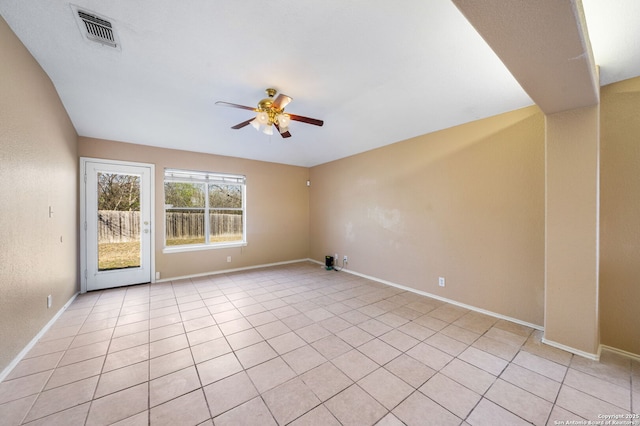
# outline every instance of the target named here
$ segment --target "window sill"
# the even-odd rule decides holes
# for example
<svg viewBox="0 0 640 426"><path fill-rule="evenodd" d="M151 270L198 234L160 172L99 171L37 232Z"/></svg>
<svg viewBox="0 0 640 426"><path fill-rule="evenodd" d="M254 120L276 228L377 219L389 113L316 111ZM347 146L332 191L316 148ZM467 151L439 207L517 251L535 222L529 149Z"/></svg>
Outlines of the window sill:
<svg viewBox="0 0 640 426"><path fill-rule="evenodd" d="M237 242L214 244L208 244L210 245L201 244L185 245L164 247L161 253L165 254L187 252L195 251L212 250L247 246L247 243L241 241Z"/></svg>

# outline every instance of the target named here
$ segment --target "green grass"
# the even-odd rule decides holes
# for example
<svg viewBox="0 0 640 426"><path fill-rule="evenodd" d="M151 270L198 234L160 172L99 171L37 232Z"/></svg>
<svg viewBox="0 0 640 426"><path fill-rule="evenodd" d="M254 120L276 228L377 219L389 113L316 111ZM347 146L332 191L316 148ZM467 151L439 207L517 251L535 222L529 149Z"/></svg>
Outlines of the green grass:
<svg viewBox="0 0 640 426"><path fill-rule="evenodd" d="M140 266L140 244L138 240L133 242L119 243L104 243L98 244L98 248L99 270L106 270L127 268ZM204 237L199 238L181 239L172 239L166 241L167 246L202 244L204 243ZM242 240L242 235L234 234L229 234L225 235L211 236L210 242L233 242Z"/></svg>

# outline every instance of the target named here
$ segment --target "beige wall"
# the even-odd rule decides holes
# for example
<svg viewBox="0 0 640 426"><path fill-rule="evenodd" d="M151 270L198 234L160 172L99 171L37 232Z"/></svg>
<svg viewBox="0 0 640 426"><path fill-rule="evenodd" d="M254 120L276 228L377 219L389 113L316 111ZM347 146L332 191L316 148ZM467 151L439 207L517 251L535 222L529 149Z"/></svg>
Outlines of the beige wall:
<svg viewBox="0 0 640 426"><path fill-rule="evenodd" d="M640 77L603 87L601 94L601 221L600 277L601 344L609 346L640 355L640 151Z"/></svg>
<svg viewBox="0 0 640 426"><path fill-rule="evenodd" d="M77 135L50 80L0 16L0 373L53 316L79 289L77 268ZM50 293L53 297L53 307L47 310L46 298ZM53 210L53 217L49 218L49 205Z"/></svg>
<svg viewBox="0 0 640 426"><path fill-rule="evenodd" d="M553 114L546 117L546 249L545 304L545 339L595 356L599 345L598 290L599 156L599 105Z"/></svg>
<svg viewBox="0 0 640 426"><path fill-rule="evenodd" d="M309 173L308 168L191 152L166 149L80 137L79 142L79 155L85 157L141 162L155 164L155 210L156 214L155 229L155 259L156 271L161 273L161 279L201 274L218 271L307 258L309 245L308 231L309 227L309 189L306 185ZM165 168L174 168L240 174L247 175L247 246L243 247L163 254L163 208L164 204L163 175ZM226 263L227 255L232 257L232 263Z"/></svg>
<svg viewBox="0 0 640 426"><path fill-rule="evenodd" d="M537 107L530 107L420 137L312 168L311 173L310 233L312 258L323 262L325 254L349 255L348 269L538 325L543 325L544 279L544 117ZM438 287L438 276L446 277L446 288Z"/></svg>

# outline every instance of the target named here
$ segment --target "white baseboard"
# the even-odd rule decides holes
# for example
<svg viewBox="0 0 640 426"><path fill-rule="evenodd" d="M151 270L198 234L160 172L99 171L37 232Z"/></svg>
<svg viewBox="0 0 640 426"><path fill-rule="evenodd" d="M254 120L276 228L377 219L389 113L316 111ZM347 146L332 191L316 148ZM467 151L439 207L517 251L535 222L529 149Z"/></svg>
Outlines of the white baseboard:
<svg viewBox="0 0 640 426"><path fill-rule="evenodd" d="M160 283L183 279L196 278L213 275L217 275L248 270L264 268L289 264L305 262L311 259L298 259L294 260L258 265L236 268L208 272L174 277L155 280L154 284L155 283Z"/></svg>
<svg viewBox="0 0 640 426"><path fill-rule="evenodd" d="M24 357L35 345L75 299L79 293L75 293L65 304L50 320L39 332L22 350L4 369L0 374L0 383L7 377L16 366Z"/></svg>
<svg viewBox="0 0 640 426"><path fill-rule="evenodd" d="M622 356L629 358L636 361L636 362L640 362L640 355L619 349L604 345L601 344L599 348L599 353L604 350L615 353Z"/></svg>
<svg viewBox="0 0 640 426"><path fill-rule="evenodd" d="M531 323L507 316L453 300L419 290L399 284L350 270L346 269L339 269L342 271L364 278L387 285L394 287L417 294L438 300L470 310L490 316L512 322L538 330L544 330L544 327ZM323 265L324 264L313 259L308 259L309 261Z"/></svg>
<svg viewBox="0 0 640 426"><path fill-rule="evenodd" d="M552 341L544 337L541 339L542 343L543 343L561 350L578 355L591 360L599 361L600 353L591 353L587 352L565 345L559 343L554 341Z"/></svg>

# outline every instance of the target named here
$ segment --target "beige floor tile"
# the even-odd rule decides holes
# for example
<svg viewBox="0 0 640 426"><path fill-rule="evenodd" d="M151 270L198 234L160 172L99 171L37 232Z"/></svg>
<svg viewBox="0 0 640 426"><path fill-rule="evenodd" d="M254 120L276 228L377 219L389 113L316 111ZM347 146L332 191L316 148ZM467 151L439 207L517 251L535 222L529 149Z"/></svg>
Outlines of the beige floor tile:
<svg viewBox="0 0 640 426"><path fill-rule="evenodd" d="M333 316L320 322L321 326L329 331L334 334L351 327L352 324L338 316Z"/></svg>
<svg viewBox="0 0 640 426"><path fill-rule="evenodd" d="M219 324L220 329L225 336L226 336L242 331L252 328L252 326L244 317L237 319L233 320Z"/></svg>
<svg viewBox="0 0 640 426"><path fill-rule="evenodd" d="M182 396L150 409L150 413L149 418L151 426L159 426L164 425L168 426L183 425L196 425L205 421L211 417L208 408L202 389L198 389L186 395Z"/></svg>
<svg viewBox="0 0 640 426"><path fill-rule="evenodd" d="M44 387L49 378L53 372L53 370L42 372L10 380L5 380L0 383L0 404L26 397L40 392Z"/></svg>
<svg viewBox="0 0 640 426"><path fill-rule="evenodd" d="M261 335L263 339L270 339L277 336L288 333L292 330L285 325L282 321L278 320L273 322L256 327L255 330Z"/></svg>
<svg viewBox="0 0 640 426"><path fill-rule="evenodd" d="M454 357L458 355L464 351L468 346L468 345L445 335L440 332L435 334L424 340L424 342Z"/></svg>
<svg viewBox="0 0 640 426"><path fill-rule="evenodd" d="M180 396L188 393L201 387L197 372L195 366L191 366L186 368L166 375L150 381L149 384L149 401L150 407L153 407Z"/></svg>
<svg viewBox="0 0 640 426"><path fill-rule="evenodd" d="M381 340L376 338L356 348L361 352L380 365L383 365L395 358L401 354L399 350Z"/></svg>
<svg viewBox="0 0 640 426"><path fill-rule="evenodd" d="M370 317L356 310L351 310L339 315L343 319L347 321L353 325L358 325L366 321L370 320Z"/></svg>
<svg viewBox="0 0 640 426"><path fill-rule="evenodd" d="M552 403L534 395L526 391L503 380L498 379L485 395L486 398L526 420L536 425L545 425L552 408Z"/></svg>
<svg viewBox="0 0 640 426"><path fill-rule="evenodd" d="M149 345L143 345L114 353L107 355L102 371L106 372L117 369L140 362L145 361L149 359Z"/></svg>
<svg viewBox="0 0 640 426"><path fill-rule="evenodd" d="M384 368L403 380L414 388L418 388L423 384L431 377L435 374L436 371L404 353L385 365Z"/></svg>
<svg viewBox="0 0 640 426"><path fill-rule="evenodd" d="M91 404L87 402L62 411L60 411L55 413L27 423L28 426L85 426L85 421Z"/></svg>
<svg viewBox="0 0 640 426"><path fill-rule="evenodd" d="M189 343L186 334L179 334L171 337L153 342L149 343L149 350L150 358L154 358L189 347Z"/></svg>
<svg viewBox="0 0 640 426"><path fill-rule="evenodd" d="M547 426L555 426L563 424L572 424L568 422L573 420L574 424L587 424L587 420L556 405L555 405L550 414L549 419L547 422Z"/></svg>
<svg viewBox="0 0 640 426"><path fill-rule="evenodd" d="M14 368L5 380L11 380L17 378L54 369L58 364L65 352L63 351L53 353L25 359L21 360Z"/></svg>
<svg viewBox="0 0 640 426"><path fill-rule="evenodd" d="M301 312L292 307L287 305L279 308L274 309L271 311L277 318L281 319L297 315L301 314L299 313Z"/></svg>
<svg viewBox="0 0 640 426"><path fill-rule="evenodd" d="M262 396L265 402L278 424L286 424L301 416L308 411L320 404L320 400L315 395L305 384L302 380L296 378L266 392Z"/></svg>
<svg viewBox="0 0 640 426"><path fill-rule="evenodd" d="M256 329L252 328L230 335L226 336L227 341L233 350L238 350L248 346L264 341L264 338L258 333Z"/></svg>
<svg viewBox="0 0 640 426"><path fill-rule="evenodd" d="M429 337L435 333L435 331L431 329L414 322L410 322L396 329L420 341L422 341Z"/></svg>
<svg viewBox="0 0 640 426"><path fill-rule="evenodd" d="M7 426L20 425L28 412L37 398L36 394L11 401L0 405L0 417L2 424Z"/></svg>
<svg viewBox="0 0 640 426"><path fill-rule="evenodd" d="M26 359L39 356L53 353L67 350L71 344L75 337L66 337L68 338L59 339L45 342L39 341L34 346L25 356L24 359Z"/></svg>
<svg viewBox="0 0 640 426"><path fill-rule="evenodd" d="M521 336L523 335L513 333L494 326L484 334L484 336L503 343L512 345L517 346L521 346L526 342L527 336Z"/></svg>
<svg viewBox="0 0 640 426"><path fill-rule="evenodd" d="M357 385L354 384L330 399L324 404L339 421L343 425L347 426L351 425L374 424L386 414L387 410L380 404Z"/></svg>
<svg viewBox="0 0 640 426"><path fill-rule="evenodd" d="M215 418L213 423L217 426L236 426L240 425L245 426L263 426L278 425L261 398L257 397Z"/></svg>
<svg viewBox="0 0 640 426"><path fill-rule="evenodd" d="M414 391L412 387L384 368L379 368L359 381L357 382L360 387L373 397L381 404L389 410L393 409L397 405Z"/></svg>
<svg viewBox="0 0 640 426"><path fill-rule="evenodd" d="M114 335L114 329L110 328L93 332L77 335L73 340L69 347L72 348L76 348L82 346L91 345L99 342L106 341L110 340Z"/></svg>
<svg viewBox="0 0 640 426"><path fill-rule="evenodd" d="M569 365L573 356L571 353L562 350L542 343L543 332L538 330L534 330L523 346L523 349L533 354L565 366Z"/></svg>
<svg viewBox="0 0 640 426"><path fill-rule="evenodd" d="M149 331L146 330L141 332L135 333L112 339L109 348L108 352L110 353L115 352L144 344L149 343Z"/></svg>
<svg viewBox="0 0 640 426"><path fill-rule="evenodd" d="M147 410L148 406L148 399L149 395L147 382L139 385L94 400L91 404L86 424L87 426L98 425L108 425Z"/></svg>
<svg viewBox="0 0 640 426"><path fill-rule="evenodd" d="M463 353L458 356L458 358L486 371L496 376L500 375L508 363L508 362L500 358L480 350L473 347L468 347Z"/></svg>
<svg viewBox="0 0 640 426"><path fill-rule="evenodd" d="M429 426L427 425L439 426L460 425L462 420L451 413L421 393L417 391L412 394L391 412L407 426ZM496 422L493 426L497 425Z"/></svg>
<svg viewBox="0 0 640 426"><path fill-rule="evenodd" d="M232 349L225 338L219 338L191 347L191 353L196 364L209 360L228 353L232 351Z"/></svg>
<svg viewBox="0 0 640 426"><path fill-rule="evenodd" d="M405 353L410 356L421 362L434 370L440 370L454 358L450 355L425 343L420 343Z"/></svg>
<svg viewBox="0 0 640 426"><path fill-rule="evenodd" d="M182 324L182 319L178 312L174 314L168 315L155 318L151 318L149 322L149 327L151 330L157 328L167 326L173 324Z"/></svg>
<svg viewBox="0 0 640 426"><path fill-rule="evenodd" d="M375 337L360 328L356 326L352 326L339 332L340 333L335 334L353 347L357 347L373 339Z"/></svg>
<svg viewBox="0 0 640 426"><path fill-rule="evenodd" d="M362 329L368 333L376 337L380 336L392 330L392 328L384 323L375 319L370 319L358 324L358 327Z"/></svg>
<svg viewBox="0 0 640 426"><path fill-rule="evenodd" d="M98 331L115 327L117 322L117 311L113 317L98 320L94 320L86 322L83 324L78 334L82 334L91 332Z"/></svg>
<svg viewBox="0 0 640 426"><path fill-rule="evenodd" d="M556 403L556 405L561 407L585 419L593 421L598 420L598 416L607 413L620 413L621 409L618 407L570 387L563 384L560 390Z"/></svg>
<svg viewBox="0 0 640 426"><path fill-rule="evenodd" d="M91 400L93 396L98 380L98 376L95 376L52 389L41 393L26 417L25 422L47 416L56 412L82 404Z"/></svg>
<svg viewBox="0 0 640 426"><path fill-rule="evenodd" d="M460 327L478 334L483 334L487 331L497 322L496 318L480 313L471 311L467 313L454 322L453 321L453 325Z"/></svg>
<svg viewBox="0 0 640 426"><path fill-rule="evenodd" d="M496 377L484 370L470 364L459 359L453 359L448 365L443 368L440 372L459 383L481 395L485 393L495 381Z"/></svg>
<svg viewBox="0 0 640 426"><path fill-rule="evenodd" d="M352 350L332 360L332 363L350 378L355 381L359 380L379 367L377 364L357 350Z"/></svg>
<svg viewBox="0 0 640 426"><path fill-rule="evenodd" d="M57 366L59 367L83 361L93 358L106 355L109 347L110 341L106 340L106 341L67 350Z"/></svg>
<svg viewBox="0 0 640 426"><path fill-rule="evenodd" d="M198 364L197 365L197 369L202 385L205 386L216 381L232 375L243 370L234 353L229 353Z"/></svg>
<svg viewBox="0 0 640 426"><path fill-rule="evenodd" d="M510 364L501 375L500 378L548 401L555 402L557 396L560 389L561 384L553 380L532 371L514 364Z"/></svg>
<svg viewBox="0 0 640 426"><path fill-rule="evenodd" d="M498 425L521 426L526 426L532 424L488 400L483 398L478 404L466 420L471 426L494 426Z"/></svg>
<svg viewBox="0 0 640 426"><path fill-rule="evenodd" d="M180 314L182 321L187 321L206 316L211 315L211 313L207 307L202 307L202 308L191 310L185 311L181 311Z"/></svg>
<svg viewBox="0 0 640 426"><path fill-rule="evenodd" d="M567 367L529 353L525 351L520 351L514 359L513 362L515 364L533 371L559 382L563 380L567 371Z"/></svg>
<svg viewBox="0 0 640 426"><path fill-rule="evenodd" d="M112 426L149 426L149 409L142 412L129 417L117 422L113 423Z"/></svg>
<svg viewBox="0 0 640 426"><path fill-rule="evenodd" d="M384 417L377 423L376 422L376 426L405 426L405 424L397 418L394 414L390 413L389 413Z"/></svg>
<svg viewBox="0 0 640 426"><path fill-rule="evenodd" d="M235 351L236 356L244 368L247 369L278 356L278 354L264 341L254 345Z"/></svg>
<svg viewBox="0 0 640 426"><path fill-rule="evenodd" d="M376 318L377 320L382 322L387 325L395 329L396 328L401 326L409 322L409 320L392 312L388 312Z"/></svg>
<svg viewBox="0 0 640 426"><path fill-rule="evenodd" d="M291 379L297 375L280 357L278 357L247 370L247 373L260 393L262 393L279 385Z"/></svg>
<svg viewBox="0 0 640 426"><path fill-rule="evenodd" d="M247 316L246 318L251 324L254 328L278 320L278 318L272 313L268 311Z"/></svg>
<svg viewBox="0 0 640 426"><path fill-rule="evenodd" d="M162 376L185 368L194 364L194 360L190 348L186 348L181 350L157 357L150 360L149 365L149 369L150 379L154 379ZM200 362L205 360L195 361Z"/></svg>
<svg viewBox="0 0 640 426"><path fill-rule="evenodd" d="M94 398L98 398L148 381L149 379L149 362L147 361L146 361L102 374L100 377Z"/></svg>
<svg viewBox="0 0 640 426"><path fill-rule="evenodd" d="M320 405L297 419L293 422L289 424L292 426L342 426L338 421L324 405Z"/></svg>
<svg viewBox="0 0 640 426"><path fill-rule="evenodd" d="M473 347L496 356L510 362L517 354L520 350L519 346L512 345L500 342L482 335L481 337L472 344L472 348Z"/></svg>
<svg viewBox="0 0 640 426"><path fill-rule="evenodd" d="M320 325L315 323L295 330L295 333L308 343L312 343L325 337L326 337L332 334Z"/></svg>
<svg viewBox="0 0 640 426"><path fill-rule="evenodd" d="M465 344L470 345L478 339L481 335L467 329L451 324L440 331L441 334L447 336Z"/></svg>
<svg viewBox="0 0 640 426"><path fill-rule="evenodd" d="M330 362L327 362L307 372L300 376L305 383L315 394L320 400L325 401L354 383L349 378Z"/></svg>
<svg viewBox="0 0 640 426"><path fill-rule="evenodd" d="M328 359L332 359L345 353L353 349L352 347L340 338L334 335L330 335L313 343L312 346L323 356Z"/></svg>
<svg viewBox="0 0 640 426"><path fill-rule="evenodd" d="M403 353L416 345L421 341L404 333L395 329L379 337L383 341L397 349Z"/></svg>
<svg viewBox="0 0 640 426"><path fill-rule="evenodd" d="M184 329L187 333L204 328L216 325L215 321L211 315L207 315L205 316L186 321L183 321Z"/></svg>
<svg viewBox="0 0 640 426"><path fill-rule="evenodd" d="M55 369L45 387L46 390L64 385L94 376L98 376L101 372L105 358L104 356L102 357L94 358Z"/></svg>
<svg viewBox="0 0 640 426"><path fill-rule="evenodd" d="M190 345L193 346L209 341L223 337L222 333L217 325L212 325L214 326L207 327L192 331L187 333L187 337Z"/></svg>
<svg viewBox="0 0 640 426"><path fill-rule="evenodd" d="M477 404L481 398L481 395L471 390L442 374L438 373L428 380L419 390L428 397L462 419L466 418L471 411Z"/></svg>
<svg viewBox="0 0 640 426"><path fill-rule="evenodd" d="M212 416L215 417L252 399L258 395L257 391L246 373L244 371L215 382L203 388Z"/></svg>
<svg viewBox="0 0 640 426"><path fill-rule="evenodd" d="M47 341L60 339L62 338L76 336L81 327L80 323L75 325L68 326L62 327L53 327L48 330L40 340L43 342Z"/></svg>
<svg viewBox="0 0 640 426"><path fill-rule="evenodd" d="M282 359L299 375L326 362L328 360L323 356L310 345L306 345L282 355Z"/></svg>
<svg viewBox="0 0 640 426"><path fill-rule="evenodd" d="M267 342L281 355L303 346L307 343L299 336L293 332L289 332L267 340L269 341Z"/></svg>
<svg viewBox="0 0 640 426"><path fill-rule="evenodd" d="M595 377L572 368L569 368L564 381L564 385L570 386L580 391L617 406L626 411L631 411L631 392L629 387L624 388L602 379Z"/></svg>
<svg viewBox="0 0 640 426"><path fill-rule="evenodd" d="M570 367L625 388L628 388L630 384L629 377L631 374L631 361L630 359L606 350L603 350L598 361L589 360L589 359L577 356L573 357L571 362Z"/></svg>
<svg viewBox="0 0 640 426"><path fill-rule="evenodd" d="M445 304L429 312L429 316L438 319L447 323L451 323L457 320L467 313L469 312L469 310L453 305Z"/></svg>
<svg viewBox="0 0 640 426"><path fill-rule="evenodd" d="M428 314L426 314L413 321L417 324L435 331L439 331L443 329L449 325L449 323L433 317Z"/></svg>
<svg viewBox="0 0 640 426"><path fill-rule="evenodd" d="M167 325L160 327L154 328L149 331L149 337L150 342L153 342L186 333L183 325L180 321L176 323Z"/></svg>

